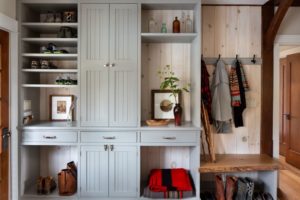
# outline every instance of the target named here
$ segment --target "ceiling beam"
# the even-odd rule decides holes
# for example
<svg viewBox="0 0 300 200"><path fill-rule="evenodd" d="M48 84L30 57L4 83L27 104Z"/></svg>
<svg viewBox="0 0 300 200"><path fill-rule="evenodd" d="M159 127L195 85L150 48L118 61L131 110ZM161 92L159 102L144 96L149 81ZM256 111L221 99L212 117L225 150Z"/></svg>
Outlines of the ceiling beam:
<svg viewBox="0 0 300 200"><path fill-rule="evenodd" d="M289 8L292 4L295 1L293 0L281 0L278 8L269 26L267 31L264 35L264 37L265 47L268 48L272 47L276 36L280 26Z"/></svg>

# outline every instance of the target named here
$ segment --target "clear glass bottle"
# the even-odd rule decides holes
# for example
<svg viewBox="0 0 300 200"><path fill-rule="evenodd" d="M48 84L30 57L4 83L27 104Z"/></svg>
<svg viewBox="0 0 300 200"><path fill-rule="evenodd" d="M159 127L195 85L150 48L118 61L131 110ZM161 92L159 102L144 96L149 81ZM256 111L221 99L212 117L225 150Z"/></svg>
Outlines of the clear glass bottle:
<svg viewBox="0 0 300 200"><path fill-rule="evenodd" d="M186 22L185 18L185 14L183 11L182 14L180 21L180 31L181 33L185 33L186 31L186 29L185 20Z"/></svg>
<svg viewBox="0 0 300 200"><path fill-rule="evenodd" d="M167 30L166 23L162 23L161 32L162 33L167 33Z"/></svg>
<svg viewBox="0 0 300 200"><path fill-rule="evenodd" d="M191 20L189 15L187 15L186 24L186 32L189 33L193 33L193 21Z"/></svg>
<svg viewBox="0 0 300 200"><path fill-rule="evenodd" d="M178 17L175 17L175 20L173 22L173 33L180 33L180 20L179 22Z"/></svg>
<svg viewBox="0 0 300 200"><path fill-rule="evenodd" d="M155 20L151 17L148 24L148 29L149 33L152 33L156 32L156 24Z"/></svg>

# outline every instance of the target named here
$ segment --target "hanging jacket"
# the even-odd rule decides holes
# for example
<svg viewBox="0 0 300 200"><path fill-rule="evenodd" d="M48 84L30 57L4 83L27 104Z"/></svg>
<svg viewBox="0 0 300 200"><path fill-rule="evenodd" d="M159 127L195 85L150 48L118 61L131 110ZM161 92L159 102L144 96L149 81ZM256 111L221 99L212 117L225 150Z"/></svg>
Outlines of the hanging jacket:
<svg viewBox="0 0 300 200"><path fill-rule="evenodd" d="M232 132L231 127L232 112L231 103L231 99L228 74L226 70L225 65L223 61L219 59L216 64L216 67L213 76L212 85L211 83L212 101L212 116L214 123L215 126L217 130L217 133L228 133Z"/></svg>
<svg viewBox="0 0 300 200"><path fill-rule="evenodd" d="M212 123L211 108L212 100L210 86L209 80L209 76L210 76L207 70L206 64L205 64L204 60L201 60L201 100L203 103L208 113L210 125Z"/></svg>
<svg viewBox="0 0 300 200"><path fill-rule="evenodd" d="M233 112L234 121L235 127L240 127L244 126L243 117L243 111L245 110L246 106L246 101L245 92L249 90L249 88L243 68L239 61L237 60L234 66L231 67L230 76L230 86L232 102Z"/></svg>

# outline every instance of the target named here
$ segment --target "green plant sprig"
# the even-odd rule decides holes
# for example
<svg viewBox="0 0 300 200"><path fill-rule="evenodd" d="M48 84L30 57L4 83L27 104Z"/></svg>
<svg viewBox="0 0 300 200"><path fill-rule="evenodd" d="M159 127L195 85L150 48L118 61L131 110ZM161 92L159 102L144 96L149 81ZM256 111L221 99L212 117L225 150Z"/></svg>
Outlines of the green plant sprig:
<svg viewBox="0 0 300 200"><path fill-rule="evenodd" d="M177 94L181 92L181 91L190 92L188 88L190 87L190 83L185 86L181 88L179 86L180 80L179 78L175 76L175 74L172 70L170 65L166 65L163 69L163 70L158 71L158 73L160 76L161 81L160 88L162 90L170 90L172 94L170 95L173 96L174 96L176 104L178 103L176 98Z"/></svg>

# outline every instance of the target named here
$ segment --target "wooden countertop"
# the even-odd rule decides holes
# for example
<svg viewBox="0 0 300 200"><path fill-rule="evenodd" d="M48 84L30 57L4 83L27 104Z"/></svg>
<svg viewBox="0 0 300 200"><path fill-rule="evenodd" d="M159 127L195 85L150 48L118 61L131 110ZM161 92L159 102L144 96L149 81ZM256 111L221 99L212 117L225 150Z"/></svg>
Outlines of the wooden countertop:
<svg viewBox="0 0 300 200"><path fill-rule="evenodd" d="M200 170L199 168L200 173L210 173L233 172L240 172L261 171L269 171L276 170L280 169L280 165L278 160L271 157L267 155L259 154L253 154L255 155L250 154L244 155L246 154L225 154L223 155L216 155L216 160L218 160L214 163L202 162L201 165Z"/></svg>

